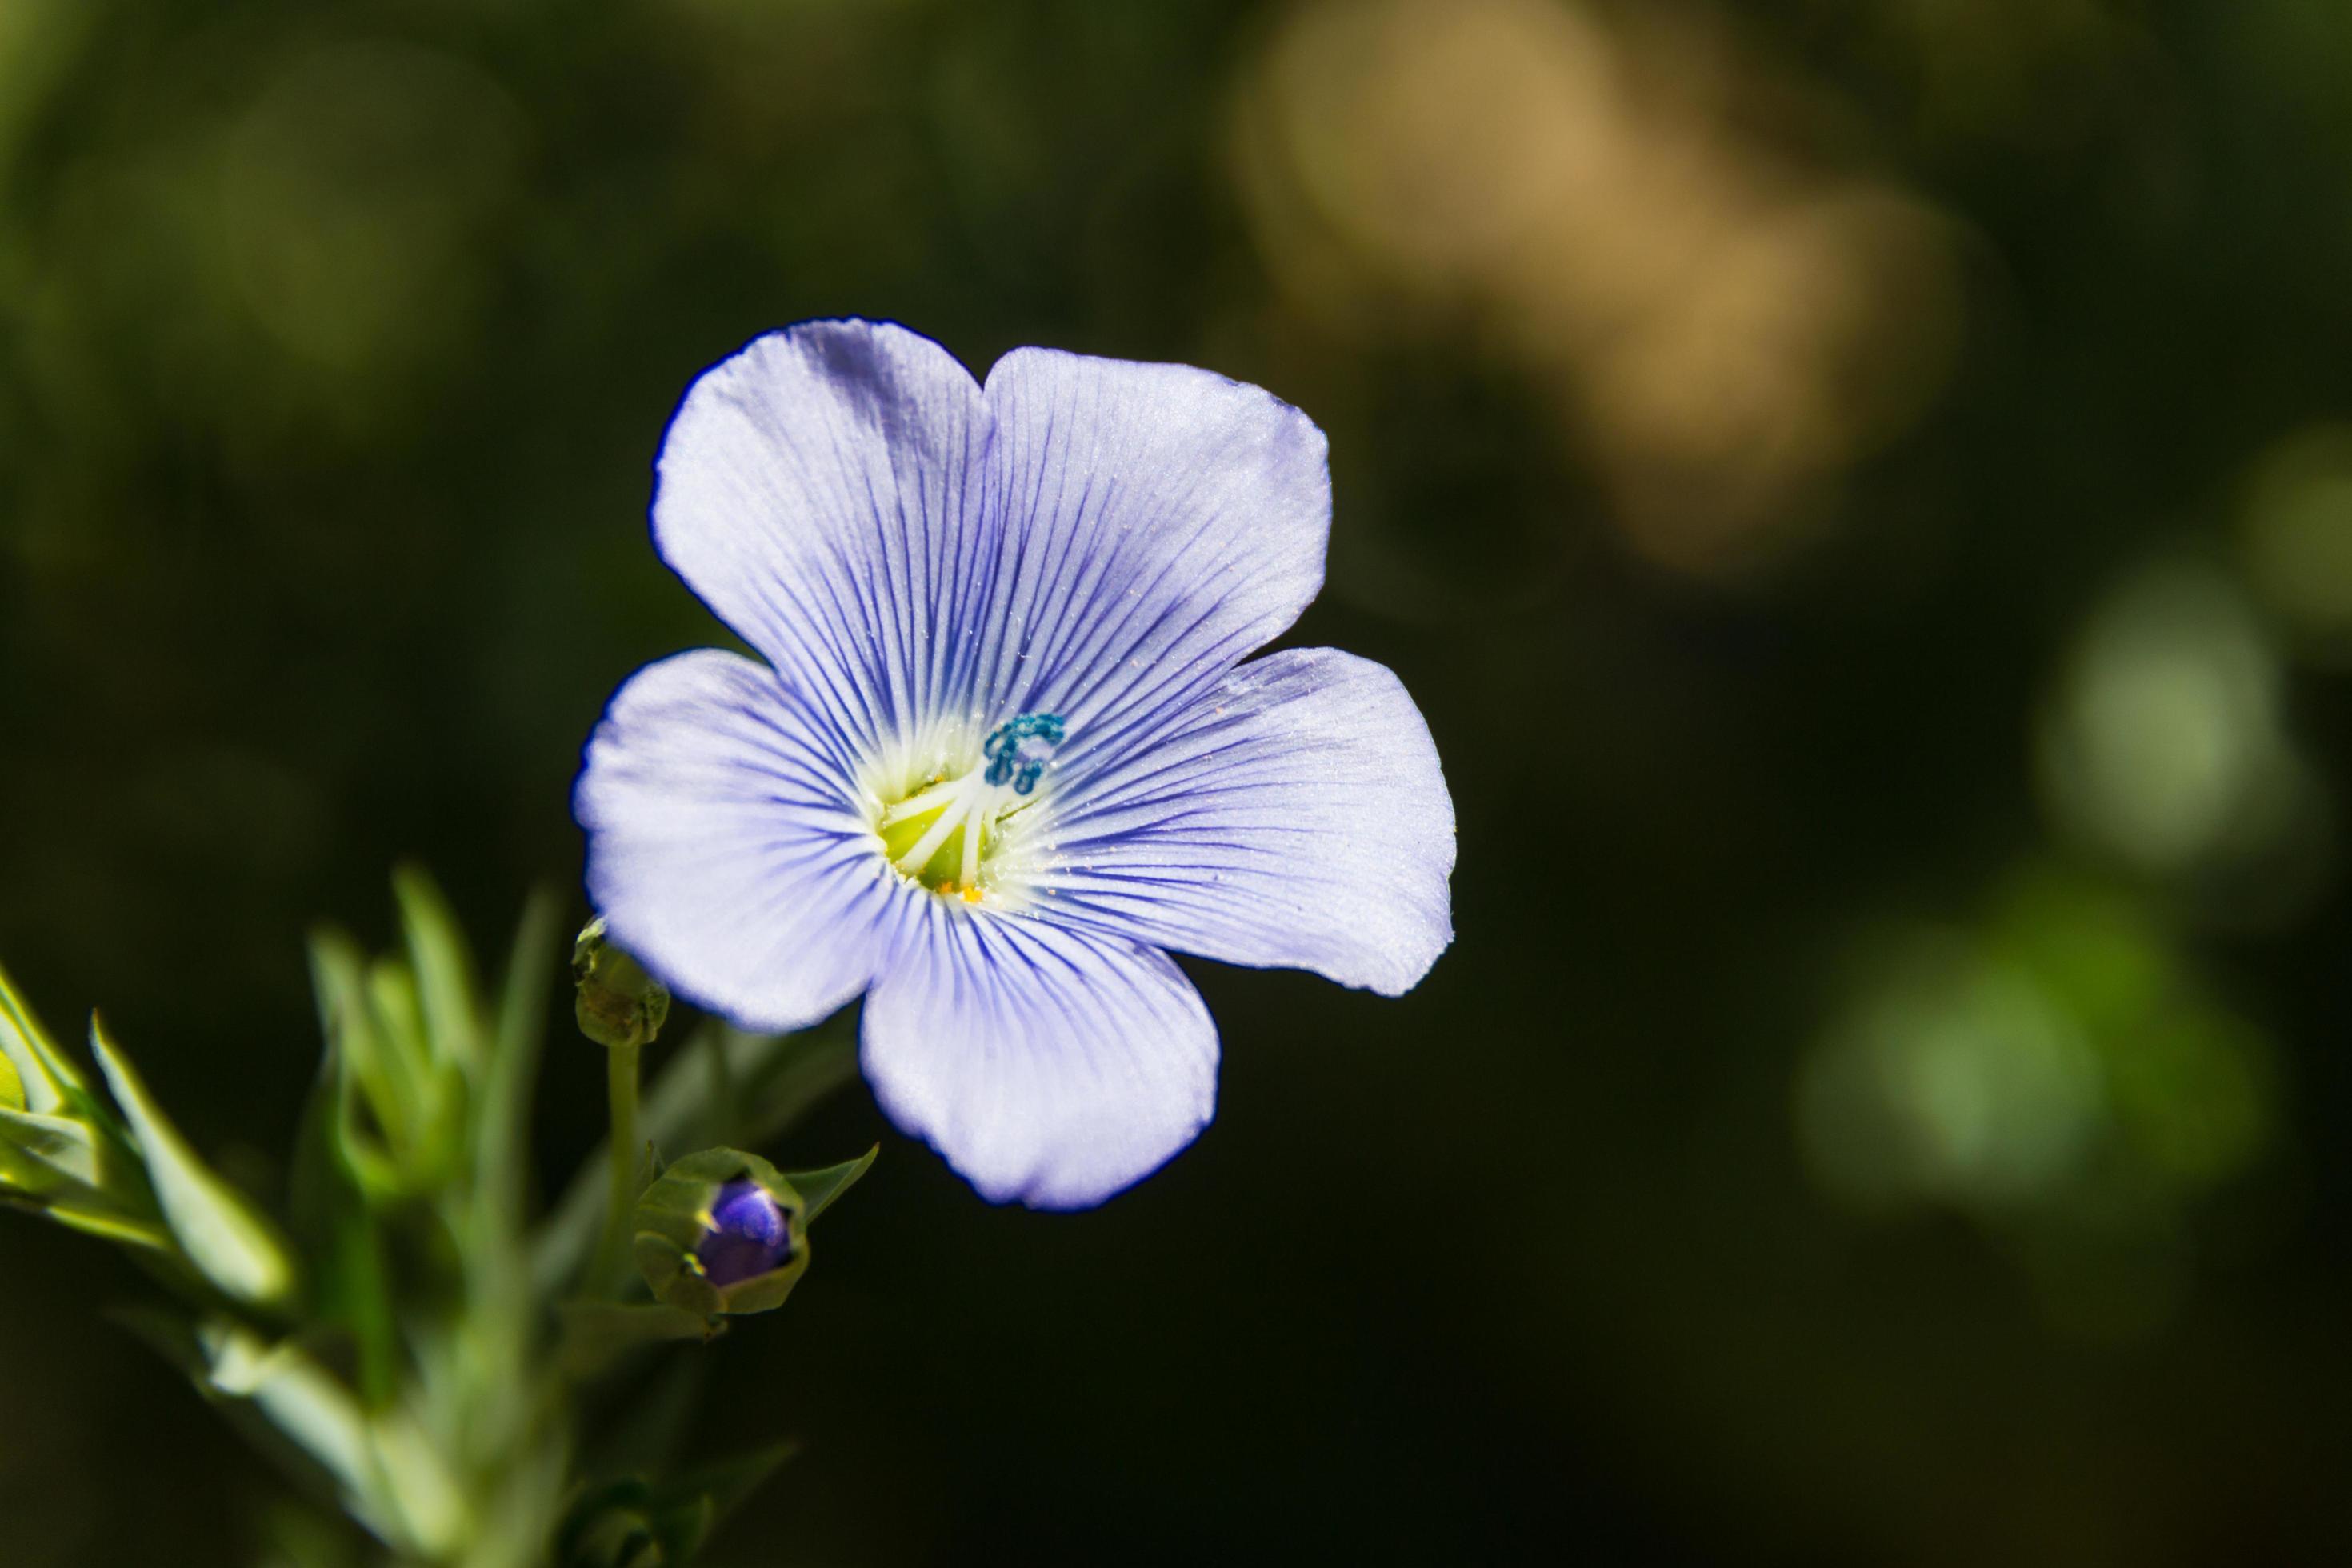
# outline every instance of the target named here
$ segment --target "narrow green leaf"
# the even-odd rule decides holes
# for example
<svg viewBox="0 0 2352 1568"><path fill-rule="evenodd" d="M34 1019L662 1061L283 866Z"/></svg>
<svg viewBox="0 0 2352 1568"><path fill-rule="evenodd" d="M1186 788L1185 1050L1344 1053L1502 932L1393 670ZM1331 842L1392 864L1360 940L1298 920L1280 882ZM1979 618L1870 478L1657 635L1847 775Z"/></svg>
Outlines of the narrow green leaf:
<svg viewBox="0 0 2352 1568"><path fill-rule="evenodd" d="M334 1129L337 1152L364 1192L380 1203L393 1203L409 1194L409 1184L394 1160L365 1125L366 1119L358 1089L347 1077L339 1087L338 1117Z"/></svg>
<svg viewBox="0 0 2352 1568"><path fill-rule="evenodd" d="M434 1066L415 977L406 965L392 958L378 958L367 967L366 993L375 1026L375 1038L389 1092L386 1100L374 1107L386 1130L388 1144L396 1151L410 1149L424 1140L435 1113L433 1088Z"/></svg>
<svg viewBox="0 0 2352 1568"><path fill-rule="evenodd" d="M339 1062L340 1098L347 1119L357 1121L361 1100L364 1100L367 1117L388 1136L404 1135L415 1114L416 1092L407 1062L389 1047L379 1025L367 960L353 942L339 931L323 930L314 932L310 944L312 977L323 1039Z"/></svg>
<svg viewBox="0 0 2352 1568"><path fill-rule="evenodd" d="M0 1057L5 1057L12 1076L17 1082L20 1106L35 1112L47 1114L68 1107L76 1091L87 1095L87 1087L68 1059L56 1047L16 993L5 971L0 971Z"/></svg>
<svg viewBox="0 0 2352 1568"><path fill-rule="evenodd" d="M368 1408L380 1408L391 1400L397 1376L397 1348L388 1268L381 1226L368 1200L369 1187L359 1170L345 1114L350 1095L348 1076L337 1049L328 1045L298 1135L289 1198L292 1222L304 1256L313 1261L312 1313L319 1321L346 1330L354 1341L360 1397Z"/></svg>
<svg viewBox="0 0 2352 1568"><path fill-rule="evenodd" d="M526 904L507 968L478 1109L475 1117L475 1163L484 1227L496 1231L502 1244L510 1245L521 1229L532 1088L545 1030L546 1005L559 956L558 907L554 897L543 889L535 891Z"/></svg>
<svg viewBox="0 0 2352 1568"><path fill-rule="evenodd" d="M363 1500L353 1498L346 1477L335 1474L320 1456L291 1436L246 1398L225 1394L212 1384L213 1346L240 1331L231 1324L209 1321L200 1324L158 1304L110 1307L105 1314L187 1376L209 1398L248 1445L268 1458L320 1502L335 1504L356 1523L373 1531ZM356 1440L339 1447L356 1453ZM339 1424L329 1421L326 1429L333 1431Z"/></svg>
<svg viewBox="0 0 2352 1568"><path fill-rule="evenodd" d="M153 1223L152 1197L142 1178L126 1165L129 1152L109 1132L72 1119L0 1108L0 1185L26 1195L28 1206L72 1228L113 1240L172 1250L168 1237Z"/></svg>
<svg viewBox="0 0 2352 1568"><path fill-rule="evenodd" d="M0 1053L0 1109L22 1110L26 1109L26 1099L21 1078L9 1057Z"/></svg>
<svg viewBox="0 0 2352 1568"><path fill-rule="evenodd" d="M446 1561L471 1531L472 1521L465 1495L446 1459L420 1424L400 1410L379 1414L370 1426L379 1494L400 1511L403 1531L434 1560Z"/></svg>
<svg viewBox="0 0 2352 1568"><path fill-rule="evenodd" d="M103 1239L169 1253L174 1250L172 1237L155 1222L120 1215L71 1201L49 1201L41 1205L44 1214L70 1228Z"/></svg>
<svg viewBox="0 0 2352 1568"><path fill-rule="evenodd" d="M292 1259L273 1228L243 1196L211 1172L182 1136L94 1018L91 1046L144 1157L165 1220L191 1263L211 1282L235 1300L263 1308L279 1306L292 1295L296 1277Z"/></svg>
<svg viewBox="0 0 2352 1568"><path fill-rule="evenodd" d="M321 1037L327 1040L339 1042L346 1030L352 1026L357 1003L363 997L360 979L365 965L356 943L340 929L323 925L310 931L307 946Z"/></svg>
<svg viewBox="0 0 2352 1568"><path fill-rule="evenodd" d="M487 1059L481 1067L470 1115L472 1191L462 1220L467 1234L462 1254L478 1330L491 1356L527 1355L535 1337L539 1307L532 1289L530 1253L525 1241L531 1101L545 1021L546 1002L559 972L559 910L554 898L541 889L528 899L509 956Z"/></svg>
<svg viewBox="0 0 2352 1568"><path fill-rule="evenodd" d="M420 1503L428 1516L446 1509L455 1490L427 1450L419 1470L413 1438L404 1433L391 1445L402 1451L393 1466L385 1463L385 1426L372 1423L351 1394L293 1342L268 1342L225 1321L199 1326L195 1336L202 1362L200 1379L208 1390L228 1399L250 1402L289 1442L331 1476L350 1514L397 1552L430 1558L444 1540L419 1531L415 1515ZM417 1497L395 1489L396 1485L417 1489Z"/></svg>
<svg viewBox="0 0 2352 1568"><path fill-rule="evenodd" d="M347 1489L363 1493L370 1488L369 1442L364 1415L350 1394L311 1360L288 1342L270 1342L224 1321L204 1324L197 1331L206 1385L216 1394L261 1404L278 1427L334 1476Z"/></svg>
<svg viewBox="0 0 2352 1568"><path fill-rule="evenodd" d="M395 871L394 880L425 1026L424 1035L436 1061L457 1063L471 1077L481 1063L483 1023L477 1002L478 990L471 958L453 913L434 880L419 868L405 865Z"/></svg>
<svg viewBox="0 0 2352 1568"><path fill-rule="evenodd" d="M0 1170L14 1165L29 1169L31 1179L18 1179L16 1184L35 1191L44 1191L42 1181L68 1183L95 1192L106 1186L100 1144L89 1128L81 1123L62 1118L0 1107Z"/></svg>
<svg viewBox="0 0 2352 1568"><path fill-rule="evenodd" d="M784 1172L782 1176L803 1198L806 1205L804 1220L811 1223L830 1205L867 1172L878 1155L878 1143L856 1161L808 1172Z"/></svg>

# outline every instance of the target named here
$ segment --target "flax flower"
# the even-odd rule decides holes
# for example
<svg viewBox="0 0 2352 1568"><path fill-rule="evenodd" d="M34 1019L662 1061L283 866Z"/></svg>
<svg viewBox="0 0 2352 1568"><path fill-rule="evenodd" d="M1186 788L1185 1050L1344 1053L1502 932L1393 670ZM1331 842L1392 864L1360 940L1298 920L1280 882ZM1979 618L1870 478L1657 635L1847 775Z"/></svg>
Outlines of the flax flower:
<svg viewBox="0 0 2352 1568"><path fill-rule="evenodd" d="M1291 649L1243 662L1290 625L1320 587L1331 507L1324 437L1307 416L1260 390L1196 369L1020 349L979 384L938 344L899 327L845 320L808 323L761 338L697 381L672 422L658 461L652 531L662 559L766 661L706 649L652 664L619 689L587 747L574 809L588 836L588 889L614 937L684 997L756 1030L803 1027L863 995L862 1066L884 1109L993 1200L1066 1209L1097 1204L1184 1148L1213 1113L1216 1028L1169 951L1250 966L1297 966L1391 995L1415 985L1449 942L1453 808L1424 720L1388 668L1334 649Z"/></svg>

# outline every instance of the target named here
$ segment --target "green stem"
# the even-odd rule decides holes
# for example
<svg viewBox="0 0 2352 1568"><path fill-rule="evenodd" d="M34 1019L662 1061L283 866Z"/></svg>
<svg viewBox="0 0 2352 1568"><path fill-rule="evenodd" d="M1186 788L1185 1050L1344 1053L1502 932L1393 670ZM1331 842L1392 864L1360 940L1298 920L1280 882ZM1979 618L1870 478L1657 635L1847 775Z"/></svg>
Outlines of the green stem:
<svg viewBox="0 0 2352 1568"><path fill-rule="evenodd" d="M606 1223L593 1279L601 1284L612 1280L621 1270L628 1243L633 1213L638 1197L638 1176L641 1145L637 1130L641 1047L634 1046L608 1047L608 1090L611 1127L609 1148L610 1183Z"/></svg>

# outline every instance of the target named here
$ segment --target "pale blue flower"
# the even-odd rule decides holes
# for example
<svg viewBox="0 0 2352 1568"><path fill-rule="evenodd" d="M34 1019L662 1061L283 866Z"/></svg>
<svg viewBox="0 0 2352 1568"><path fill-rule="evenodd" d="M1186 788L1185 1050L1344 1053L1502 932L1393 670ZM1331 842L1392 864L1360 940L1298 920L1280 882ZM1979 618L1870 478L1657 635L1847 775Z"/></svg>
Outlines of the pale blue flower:
<svg viewBox="0 0 2352 1568"><path fill-rule="evenodd" d="M686 998L756 1030L802 1028L864 994L862 1064L883 1108L992 1198L1059 1209L1092 1205L1155 1169L1194 1137L1213 1113L1218 1037L1198 994L1163 949L1251 966L1295 965L1391 995L1413 986L1449 942L1454 812L1425 721L1389 669L1335 649L1294 649L1241 662L1290 625L1320 587L1330 513L1325 438L1307 417L1264 392L1197 369L1020 349L978 383L939 345L900 327L851 321L811 322L761 338L697 381L670 426L658 464L652 531L663 559L768 662L700 650L650 665L621 688L588 745L574 809L588 836L588 889L614 938Z"/></svg>

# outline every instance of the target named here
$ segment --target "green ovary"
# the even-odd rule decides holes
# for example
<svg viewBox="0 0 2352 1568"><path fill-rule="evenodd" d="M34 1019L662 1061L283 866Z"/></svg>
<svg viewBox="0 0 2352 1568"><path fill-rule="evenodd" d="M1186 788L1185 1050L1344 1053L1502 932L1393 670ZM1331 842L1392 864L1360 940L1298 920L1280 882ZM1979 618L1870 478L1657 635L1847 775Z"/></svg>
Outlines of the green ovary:
<svg viewBox="0 0 2352 1568"><path fill-rule="evenodd" d="M961 886L966 833L982 831L981 848L984 854L990 847L988 834L969 817L953 829L920 867L910 874L924 887L941 894L972 893ZM942 806L878 827L886 856L895 865L915 848L951 805Z"/></svg>

